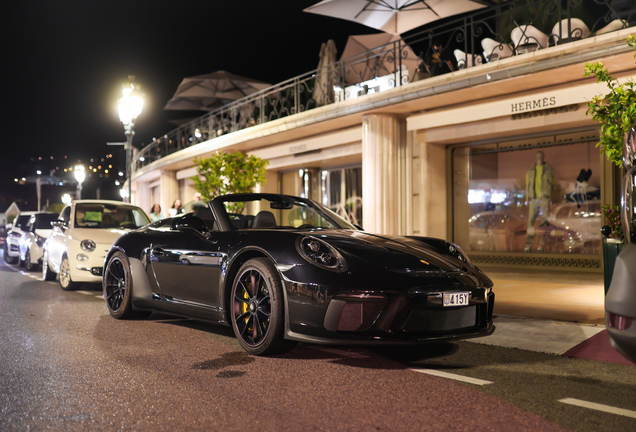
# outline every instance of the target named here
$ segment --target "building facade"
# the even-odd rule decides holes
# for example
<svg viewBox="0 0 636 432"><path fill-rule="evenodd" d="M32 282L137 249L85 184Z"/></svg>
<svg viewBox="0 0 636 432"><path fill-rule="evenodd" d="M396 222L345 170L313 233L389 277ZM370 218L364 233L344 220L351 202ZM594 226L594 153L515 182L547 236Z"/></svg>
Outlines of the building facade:
<svg viewBox="0 0 636 432"><path fill-rule="evenodd" d="M633 53L624 42L635 28L628 28L415 81L388 90L339 101L231 132L215 136L135 167L132 179L133 202L147 210L156 202L166 210L176 198L188 203L195 192L192 179L196 172L192 158L209 155L216 151L243 151L268 160L267 181L259 190L302 196L319 201L368 231L375 233L439 237L458 243L477 263L601 271L601 204L617 204L621 173L598 152L600 127L586 115L586 102L596 95L607 93L605 86L583 76L584 63L600 61L621 81L636 76Z"/></svg>

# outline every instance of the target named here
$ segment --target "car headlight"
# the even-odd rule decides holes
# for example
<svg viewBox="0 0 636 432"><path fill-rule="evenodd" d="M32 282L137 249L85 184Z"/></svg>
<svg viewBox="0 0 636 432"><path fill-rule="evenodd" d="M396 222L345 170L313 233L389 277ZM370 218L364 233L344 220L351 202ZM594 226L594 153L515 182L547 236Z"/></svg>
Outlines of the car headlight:
<svg viewBox="0 0 636 432"><path fill-rule="evenodd" d="M472 266L473 265L470 259L466 253L461 249L461 247L456 244L452 243L449 243L448 246L449 251L451 255L460 260Z"/></svg>
<svg viewBox="0 0 636 432"><path fill-rule="evenodd" d="M81 241L80 246L84 251L90 252L94 251L96 247L96 243L93 240L87 239Z"/></svg>
<svg viewBox="0 0 636 432"><path fill-rule="evenodd" d="M22 237L21 236L21 234L17 232L11 232L10 234L10 238L11 237L15 239Z"/></svg>
<svg viewBox="0 0 636 432"><path fill-rule="evenodd" d="M300 255L308 262L321 268L337 272L344 272L347 268L347 263L340 253L333 247L327 243L317 238L309 236L301 238L297 243L297 249Z"/></svg>

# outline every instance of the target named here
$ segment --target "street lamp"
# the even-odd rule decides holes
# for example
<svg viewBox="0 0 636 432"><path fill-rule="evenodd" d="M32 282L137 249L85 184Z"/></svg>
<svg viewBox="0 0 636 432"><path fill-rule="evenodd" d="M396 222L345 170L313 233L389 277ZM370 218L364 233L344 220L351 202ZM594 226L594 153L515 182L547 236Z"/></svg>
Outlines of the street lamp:
<svg viewBox="0 0 636 432"><path fill-rule="evenodd" d="M66 193L62 195L61 199L63 204L67 205L67 204L71 203L72 199L72 197L67 193Z"/></svg>
<svg viewBox="0 0 636 432"><path fill-rule="evenodd" d="M78 184L77 187L77 193L78 199L81 199L82 185L84 181L86 176L85 171L85 169L83 165L76 165L73 170L74 176Z"/></svg>
<svg viewBox="0 0 636 432"><path fill-rule="evenodd" d="M141 114L143 106L143 100L137 86L133 83L134 77L129 75L130 82L124 86L122 99L120 99L118 108L120 121L122 122L127 140L125 145L126 155L126 177L128 182L127 201L130 202L131 192L131 183L132 141L134 134L134 120Z"/></svg>

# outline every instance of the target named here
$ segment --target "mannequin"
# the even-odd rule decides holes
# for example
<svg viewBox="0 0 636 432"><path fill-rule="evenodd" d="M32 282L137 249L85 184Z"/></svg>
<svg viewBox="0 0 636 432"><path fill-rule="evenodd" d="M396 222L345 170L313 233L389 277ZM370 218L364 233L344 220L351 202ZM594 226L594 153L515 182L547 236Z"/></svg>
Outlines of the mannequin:
<svg viewBox="0 0 636 432"><path fill-rule="evenodd" d="M536 152L536 162L528 171L526 177L526 195L529 205L529 211L527 229L527 239L524 251L531 252L534 241L535 231L534 223L540 210L546 218L549 212L551 196L555 186L556 181L553 168L545 162L545 154L541 151ZM544 252L546 238L542 235L537 252Z"/></svg>

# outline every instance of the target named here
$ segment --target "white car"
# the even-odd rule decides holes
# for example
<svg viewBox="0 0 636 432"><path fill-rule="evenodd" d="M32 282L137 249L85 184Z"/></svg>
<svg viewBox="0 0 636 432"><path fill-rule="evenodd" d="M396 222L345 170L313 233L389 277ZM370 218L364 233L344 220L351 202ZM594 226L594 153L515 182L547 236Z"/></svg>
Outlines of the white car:
<svg viewBox="0 0 636 432"><path fill-rule="evenodd" d="M19 254L20 264L25 266L27 271L32 271L37 269L42 262L43 245L50 235L52 231L52 227L51 223L57 220L57 213L47 212L39 212L32 215L29 219L23 230L23 234L19 242Z"/></svg>
<svg viewBox="0 0 636 432"><path fill-rule="evenodd" d="M11 228L7 234L7 236L4 248L4 258L6 263L13 264L18 263L19 257L19 243L25 231L23 231L31 216L37 212L20 212L16 217Z"/></svg>
<svg viewBox="0 0 636 432"><path fill-rule="evenodd" d="M105 257L113 242L122 235L131 230L140 228L151 222L142 209L136 206L116 201L94 200L78 200L70 203L62 210L57 221L53 223L53 230L44 247L42 269L44 280L54 280L58 272L61 289L67 290L75 289L80 283L101 283L104 261Z"/></svg>

